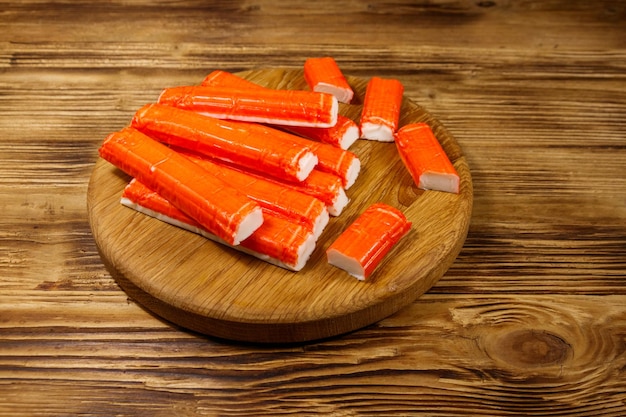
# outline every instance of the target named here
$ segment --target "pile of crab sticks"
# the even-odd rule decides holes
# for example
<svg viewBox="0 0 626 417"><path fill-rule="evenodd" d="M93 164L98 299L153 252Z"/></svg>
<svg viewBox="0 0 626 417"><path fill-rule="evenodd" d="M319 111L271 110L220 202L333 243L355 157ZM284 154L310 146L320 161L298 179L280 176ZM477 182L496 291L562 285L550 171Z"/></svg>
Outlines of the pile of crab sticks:
<svg viewBox="0 0 626 417"><path fill-rule="evenodd" d="M228 72L217 70L211 73L199 85L165 88L156 101L139 108L128 126L107 136L99 150L100 156L133 178L120 196L123 205L226 245L288 270L299 271L304 267L331 217L339 216L349 201L345 191L355 183L361 168L359 158L348 149L358 139L395 142L400 156L418 187L458 193L459 177L428 126L422 123L398 127L403 88L399 81L374 77L368 82L360 124L339 114L339 102L350 103L354 93L333 57L306 59L304 75L310 90L280 90L263 87ZM385 255L410 228L411 224L399 209L377 202L365 210L327 249L328 262L361 280L367 278Z"/></svg>

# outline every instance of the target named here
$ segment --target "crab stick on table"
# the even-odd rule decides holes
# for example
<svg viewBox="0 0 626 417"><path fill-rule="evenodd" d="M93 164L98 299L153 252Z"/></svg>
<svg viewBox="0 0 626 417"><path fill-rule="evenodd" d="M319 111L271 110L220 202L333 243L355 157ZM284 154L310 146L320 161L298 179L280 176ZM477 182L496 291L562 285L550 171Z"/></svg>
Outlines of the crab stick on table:
<svg viewBox="0 0 626 417"><path fill-rule="evenodd" d="M259 204L181 155L162 144L152 139L135 129L129 127L107 136L99 149L100 156L131 176L137 179L166 198L176 207L212 233L229 244L236 245L249 236L263 223L263 213Z"/></svg>
<svg viewBox="0 0 626 417"><path fill-rule="evenodd" d="M460 180L459 175L427 123L415 123L404 126L397 132L395 141L398 152L418 188L435 190L453 193L458 193Z"/></svg>
<svg viewBox="0 0 626 417"><path fill-rule="evenodd" d="M303 181L317 164L318 159L309 146L301 141L295 141L284 135L277 137L269 128L262 125L221 120L205 116L195 112L159 104L148 104L139 109L132 119L131 126L156 139L167 144L190 150L245 167L253 167L270 175L295 181Z"/></svg>
<svg viewBox="0 0 626 417"><path fill-rule="evenodd" d="M411 224L400 210L382 203L375 203L368 207L354 222L350 224L328 248L326 252L328 263L344 270L359 280L365 280L375 269L383 258L393 247L411 228Z"/></svg>
<svg viewBox="0 0 626 417"><path fill-rule="evenodd" d="M233 247L242 252L249 254L269 263L291 270L297 271L303 268L315 248L316 238L306 227L271 213L264 213L265 220L262 225L238 245ZM132 179L123 191L121 203L126 206L170 224L201 235L210 239L225 244L222 240L179 210L159 194L151 190L136 179Z"/></svg>
<svg viewBox="0 0 626 417"><path fill-rule="evenodd" d="M338 112L338 101L332 94L298 90L257 89L253 90L245 88L237 89L227 87L202 85L200 86L183 86L167 88L163 90L158 99L159 103L199 112L217 118L251 122L299 126L330 127L336 125Z"/></svg>
<svg viewBox="0 0 626 417"><path fill-rule="evenodd" d="M367 85L360 121L361 138L366 139L375 140L385 142L392 142L398 126L404 88L400 81L393 79L385 79L378 77L372 77Z"/></svg>
<svg viewBox="0 0 626 417"><path fill-rule="evenodd" d="M348 103L352 100L354 92L336 62L332 57L317 57L307 59L304 64L304 76L307 83L312 91L324 92L332 94L337 98L339 102Z"/></svg>
<svg viewBox="0 0 626 417"><path fill-rule="evenodd" d="M219 164L202 155L188 151L176 149L180 153L211 173L239 190L257 203L266 211L270 211L304 225L312 231L316 238L320 236L329 221L329 215L328 210L324 202L317 198L291 187L287 187L275 181L271 181L265 178L253 175L235 168Z"/></svg>
<svg viewBox="0 0 626 417"><path fill-rule="evenodd" d="M327 128L299 126L281 126L286 130L309 139L329 144L344 149L348 149L360 136L360 132L358 124L351 119L339 114L335 125ZM215 70L206 76L202 82L202 85L227 87L237 89L263 89L264 87L229 72L221 70Z"/></svg>

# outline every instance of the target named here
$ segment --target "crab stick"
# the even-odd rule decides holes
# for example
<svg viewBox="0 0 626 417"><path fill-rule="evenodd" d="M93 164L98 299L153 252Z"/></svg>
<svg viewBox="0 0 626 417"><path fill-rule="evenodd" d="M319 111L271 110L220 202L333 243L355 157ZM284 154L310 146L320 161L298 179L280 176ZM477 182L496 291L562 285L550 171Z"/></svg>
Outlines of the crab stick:
<svg viewBox="0 0 626 417"><path fill-rule="evenodd" d="M411 224L400 210L382 203L375 203L368 207L354 222L350 224L328 248L326 252L328 263L344 270L359 280L365 280L375 269L383 258L394 246L411 228Z"/></svg>
<svg viewBox="0 0 626 417"><path fill-rule="evenodd" d="M404 88L400 81L393 79L385 79L373 76L367 84L360 122L361 137L365 139L375 140L385 142L392 142L398 126Z"/></svg>
<svg viewBox="0 0 626 417"><path fill-rule="evenodd" d="M233 247L242 252L249 254L269 263L291 270L297 271L303 268L316 246L315 236L305 227L282 217L269 213L264 213L265 220L261 226L239 245ZM136 179L132 179L123 191L121 203L126 206L170 224L201 235L215 241L225 244L222 240L179 210L159 194L151 190Z"/></svg>
<svg viewBox="0 0 626 417"><path fill-rule="evenodd" d="M321 200L326 204L329 214L335 217L340 215L349 202L349 199L342 184L341 179L335 175L316 169L311 172L308 178L300 183L288 182L281 182L286 186L292 187L297 190L315 197Z"/></svg>
<svg viewBox="0 0 626 417"><path fill-rule="evenodd" d="M305 180L297 182L266 176L260 172L252 170L245 172L258 178L273 182L283 187L287 187L316 198L323 202L326 205L329 215L334 217L339 216L350 201L343 186L340 178L333 174L315 168ZM224 165L229 166L225 162Z"/></svg>
<svg viewBox="0 0 626 417"><path fill-rule="evenodd" d="M415 123L404 126L397 132L395 141L398 152L418 188L435 190L453 193L458 193L460 180L457 172L429 126L425 123Z"/></svg>
<svg viewBox="0 0 626 417"><path fill-rule="evenodd" d="M168 199L173 205L224 241L232 245L236 245L249 236L263 223L263 213L259 204L181 155L162 144L152 139L135 129L128 127L108 135L99 149L100 156L131 176L136 178Z"/></svg>
<svg viewBox="0 0 626 417"><path fill-rule="evenodd" d="M318 159L309 146L301 141L297 142L286 136L275 137L270 128L258 124L234 122L212 118L198 113L160 104L148 104L139 109L133 117L131 125L147 135L167 144L201 153L245 167L253 167L270 175L297 181L301 181L306 178L317 164Z"/></svg>
<svg viewBox="0 0 626 417"><path fill-rule="evenodd" d="M351 119L342 115L338 115L337 123L333 127L327 128L320 128L293 126L286 127L287 130L305 138L328 144L345 150L349 149L360 137L360 132L359 125Z"/></svg>
<svg viewBox="0 0 626 417"><path fill-rule="evenodd" d="M268 210L290 219L294 222L302 224L311 230L318 238L330 220L328 210L324 202L315 197L297 190L292 187L286 187L279 183L259 176L255 176L235 168L215 163L206 157L189 151L179 150L177 151L211 173L239 190L257 203L264 209L264 213Z"/></svg>
<svg viewBox="0 0 626 417"><path fill-rule="evenodd" d="M352 100L354 92L350 86L335 60L331 57L318 57L307 59L304 64L304 76L307 83L311 90L333 94L337 98L339 102L348 103Z"/></svg>
<svg viewBox="0 0 626 417"><path fill-rule="evenodd" d="M195 111L217 118L251 122L287 125L322 127L330 127L336 125L338 112L338 101L332 94L298 90L291 90L263 89L253 90L245 88L237 89L226 87L200 85L202 86L183 86L167 88L163 90L158 99L159 103Z"/></svg>
<svg viewBox="0 0 626 417"><path fill-rule="evenodd" d="M360 132L358 124L351 119L339 114L335 125L327 128L299 126L283 126L281 127L293 133L308 139L326 143L344 149L349 149L352 144L360 138ZM237 89L263 89L264 87L229 72L221 70L215 70L205 77L201 85L227 87Z"/></svg>
<svg viewBox="0 0 626 417"><path fill-rule="evenodd" d="M308 141L312 151L318 158L318 164L316 168L321 171L327 172L335 175L341 179L343 187L347 190L354 184L360 172L361 164L359 158L352 152L348 150L344 150L334 146L319 142L314 142ZM308 142L302 142L303 146Z"/></svg>

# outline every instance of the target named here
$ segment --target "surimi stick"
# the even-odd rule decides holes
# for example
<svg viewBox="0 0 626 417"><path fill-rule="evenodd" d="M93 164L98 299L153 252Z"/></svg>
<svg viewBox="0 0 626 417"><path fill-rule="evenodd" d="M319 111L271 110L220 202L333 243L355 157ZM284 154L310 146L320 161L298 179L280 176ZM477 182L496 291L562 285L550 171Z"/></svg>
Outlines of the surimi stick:
<svg viewBox="0 0 626 417"><path fill-rule="evenodd" d="M360 137L360 132L359 125L351 119L342 115L338 115L337 123L333 127L327 128L321 128L294 126L286 126L285 129L293 133L306 138L331 145L339 148L345 150L349 149Z"/></svg>
<svg viewBox="0 0 626 417"><path fill-rule="evenodd" d="M295 181L301 181L306 178L317 164L318 158L307 144L295 141L283 134L279 139L265 126L249 123L234 122L212 118L195 112L159 104L148 104L139 109L132 119L131 126L156 139L167 144L190 150L245 167L253 167L270 175Z"/></svg>
<svg viewBox="0 0 626 417"><path fill-rule="evenodd" d="M177 150L181 154L239 190L257 203L264 209L264 213L268 210L285 217L296 223L303 224L312 231L317 239L329 222L329 214L325 203L317 198L291 187L287 187L279 183L259 176L255 176L240 170L214 162L202 155L184 150Z"/></svg>
<svg viewBox="0 0 626 417"><path fill-rule="evenodd" d="M326 252L329 264L345 270L351 275L360 280L365 280L374 270L389 251L411 228L411 224L400 210L382 203L375 203L370 206L351 224L341 234L328 248Z"/></svg>
<svg viewBox="0 0 626 417"><path fill-rule="evenodd" d="M305 139L299 143L305 145L309 145L312 151L318 157L318 164L315 169L336 175L341 179L343 187L347 190L353 185L359 175L361 166L359 158L352 152L348 150L344 150L321 142L312 142Z"/></svg>
<svg viewBox="0 0 626 417"><path fill-rule="evenodd" d="M133 128L126 128L108 135L99 149L100 156L131 176L136 178L171 202L176 207L212 233L229 244L236 245L249 236L263 223L263 214L260 206L237 190L200 167L188 159Z"/></svg>
<svg viewBox="0 0 626 417"><path fill-rule="evenodd" d="M340 215L349 202L349 199L346 194L340 178L333 174L322 171L315 168L305 180L298 182L287 181L275 178L266 177L261 173L249 171L250 174L276 182L283 186L292 188L298 191L314 197L324 202L330 215L335 217Z"/></svg>
<svg viewBox="0 0 626 417"><path fill-rule="evenodd" d="M394 139L394 134L398 128L399 119L404 88L400 81L393 79L385 79L373 76L367 84L360 122L361 137L365 139L375 140L385 142L392 142Z"/></svg>
<svg viewBox="0 0 626 417"><path fill-rule="evenodd" d="M348 103L352 100L354 92L353 91L336 62L332 57L308 58L304 64L304 77L311 90L333 94L337 98L339 102Z"/></svg>
<svg viewBox="0 0 626 417"><path fill-rule="evenodd" d="M239 245L233 247L238 250L247 253L267 262L289 270L298 271L304 267L316 245L316 238L306 227L266 211L264 223ZM227 244L174 206L170 202L135 179L132 179L123 191L121 202L124 205L168 223L198 234L223 244Z"/></svg>
<svg viewBox="0 0 626 417"><path fill-rule="evenodd" d="M237 89L227 87L202 85L200 86L183 86L167 88L163 90L158 99L159 103L194 111L218 118L250 122L303 126L330 127L336 125L338 112L338 100L330 94L299 90L282 90L266 89L252 90L247 88Z"/></svg>
<svg viewBox="0 0 626 417"><path fill-rule="evenodd" d="M278 126L291 132L309 139L329 144L344 149L349 149L352 144L360 138L360 132L358 124L349 118L338 114L336 125L327 128L315 127L291 126ZM206 76L201 85L227 87L237 89L242 89L246 88L255 89L263 89L264 87L231 73L220 70L215 70Z"/></svg>
<svg viewBox="0 0 626 417"><path fill-rule="evenodd" d="M396 134L395 141L398 152L418 188L435 190L453 193L458 193L460 180L459 175L427 123L414 123L402 127Z"/></svg>

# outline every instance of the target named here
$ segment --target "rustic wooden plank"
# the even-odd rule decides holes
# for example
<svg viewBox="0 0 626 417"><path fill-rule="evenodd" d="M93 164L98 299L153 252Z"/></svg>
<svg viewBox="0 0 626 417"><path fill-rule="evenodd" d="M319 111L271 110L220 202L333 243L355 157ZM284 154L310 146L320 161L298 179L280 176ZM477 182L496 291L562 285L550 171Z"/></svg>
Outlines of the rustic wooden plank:
<svg viewBox="0 0 626 417"><path fill-rule="evenodd" d="M2 326L1 365L12 374L0 384L10 401L32 415L104 413L116 408L128 414L158 408L181 406L201 408L209 414L232 408L241 414L284 414L297 412L347 413L370 410L400 414L436 409L445 415L464 415L468 409L487 415L514 415L521 407L530 415L563 414L592 415L602 409L607 416L622 413L624 381L612 377L625 366L622 340L626 335L623 297L566 296L556 300L551 296L446 296L426 295L412 306L387 319L354 334L310 345L267 348L217 343L169 327L145 317L145 313L130 304L123 309L115 298L95 302L96 306L77 300L76 307L60 318L52 314L41 320L40 303L22 304L23 320L15 327ZM134 319L134 326L122 331L117 329L118 319ZM50 312L67 307L51 298L45 305ZM65 326L74 317L83 318L82 326ZM27 392L14 389L24 382L31 388ZM36 348L29 340L34 334L39 338ZM445 399L445 404L437 404L435 398ZM50 401L50 394L57 395L58 401ZM113 404L106 398L117 398Z"/></svg>

